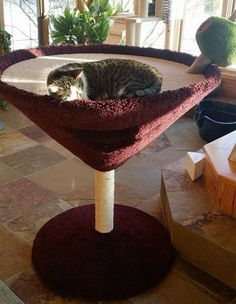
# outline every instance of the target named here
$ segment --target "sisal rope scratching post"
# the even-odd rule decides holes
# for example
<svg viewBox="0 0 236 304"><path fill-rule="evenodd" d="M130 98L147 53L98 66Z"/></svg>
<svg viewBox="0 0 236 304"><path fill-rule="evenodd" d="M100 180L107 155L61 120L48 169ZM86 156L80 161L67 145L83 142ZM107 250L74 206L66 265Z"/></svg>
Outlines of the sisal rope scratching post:
<svg viewBox="0 0 236 304"><path fill-rule="evenodd" d="M105 172L97 171L96 169L95 174L95 228L98 232L103 233L110 233L113 229L114 207L114 170L109 171Z"/></svg>

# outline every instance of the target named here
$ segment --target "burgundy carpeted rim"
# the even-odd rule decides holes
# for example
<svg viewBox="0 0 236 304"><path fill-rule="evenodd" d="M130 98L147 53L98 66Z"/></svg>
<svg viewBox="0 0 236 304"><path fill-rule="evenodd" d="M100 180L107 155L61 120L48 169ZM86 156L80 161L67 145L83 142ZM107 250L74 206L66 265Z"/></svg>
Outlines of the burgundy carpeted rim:
<svg viewBox="0 0 236 304"><path fill-rule="evenodd" d="M175 121L218 86L221 80L219 68L211 63L204 72L205 79L188 86L173 90L168 90L156 95L123 99L94 101L88 100L76 100L62 103L47 95L39 95L19 89L0 80L0 94L20 110L53 138L93 168L100 171L109 171L117 168L143 148L168 128ZM191 65L195 58L189 54L158 49L110 45L96 45L84 46L64 45L15 51L0 58L0 75L10 66L21 61L35 58L41 56L45 56L61 54L88 53L125 54L129 55L144 56L169 60L187 65Z"/></svg>
<svg viewBox="0 0 236 304"><path fill-rule="evenodd" d="M32 258L35 269L44 284L59 295L69 297L81 297L94 300L123 298L135 295L155 285L169 270L174 260L174 253L168 233L160 222L143 212L134 208L115 204L115 211L114 230L107 234L101 234L94 229L94 204L71 209L57 216L44 225L38 233L33 245Z"/></svg>

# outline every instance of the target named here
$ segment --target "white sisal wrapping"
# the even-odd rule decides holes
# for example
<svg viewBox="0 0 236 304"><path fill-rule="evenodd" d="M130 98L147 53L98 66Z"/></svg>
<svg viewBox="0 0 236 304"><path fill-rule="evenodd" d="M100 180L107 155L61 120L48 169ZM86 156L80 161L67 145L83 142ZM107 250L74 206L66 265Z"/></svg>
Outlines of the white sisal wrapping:
<svg viewBox="0 0 236 304"><path fill-rule="evenodd" d="M110 233L113 229L114 206L114 170L111 171L105 172L95 171L95 228L98 232L103 233Z"/></svg>

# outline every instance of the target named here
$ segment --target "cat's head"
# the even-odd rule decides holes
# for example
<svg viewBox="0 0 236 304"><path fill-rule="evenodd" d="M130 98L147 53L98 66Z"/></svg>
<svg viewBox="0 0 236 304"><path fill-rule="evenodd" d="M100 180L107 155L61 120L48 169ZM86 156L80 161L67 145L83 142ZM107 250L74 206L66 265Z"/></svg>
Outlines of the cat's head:
<svg viewBox="0 0 236 304"><path fill-rule="evenodd" d="M63 76L62 77L53 81L48 87L49 94L56 99L64 101L66 100L70 100L77 99L78 93L78 88L76 87L76 83L74 83L74 79L68 79L71 77Z"/></svg>
<svg viewBox="0 0 236 304"><path fill-rule="evenodd" d="M59 78L52 81L48 86L48 90L50 95L56 99L63 101L69 101L77 99L87 99L87 96L85 88L86 87L85 83L86 81L84 77L81 69L79 69L79 70L75 72L73 76L63 75Z"/></svg>

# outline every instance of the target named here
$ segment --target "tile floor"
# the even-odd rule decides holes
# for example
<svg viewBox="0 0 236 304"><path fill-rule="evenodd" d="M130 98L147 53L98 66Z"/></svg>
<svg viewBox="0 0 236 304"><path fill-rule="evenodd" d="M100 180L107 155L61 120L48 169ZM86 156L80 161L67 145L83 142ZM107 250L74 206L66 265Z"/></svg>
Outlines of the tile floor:
<svg viewBox="0 0 236 304"><path fill-rule="evenodd" d="M74 207L94 202L94 177L93 170L56 142L35 125L21 113L10 105L8 112L0 112L0 119L6 123L6 128L0 131L0 280L8 286L14 294L25 303L30 304L70 304L82 304L105 303L81 300L61 299L45 288L38 280L32 268L30 255L33 240L40 227L51 218L63 211ZM204 142L199 136L193 119L185 117L178 121L161 136L142 151L128 161L116 171L116 182L115 199L116 203L127 205L140 209L161 220L161 213L159 197L161 167L169 164L185 155L186 151L193 151L201 148ZM203 304L224 303L231 304L236 303L236 292L229 290L219 282L208 276L184 261L177 259L173 269L165 279L154 288L140 295L120 301L106 303L133 304ZM8 301L0 304L16 303Z"/></svg>

